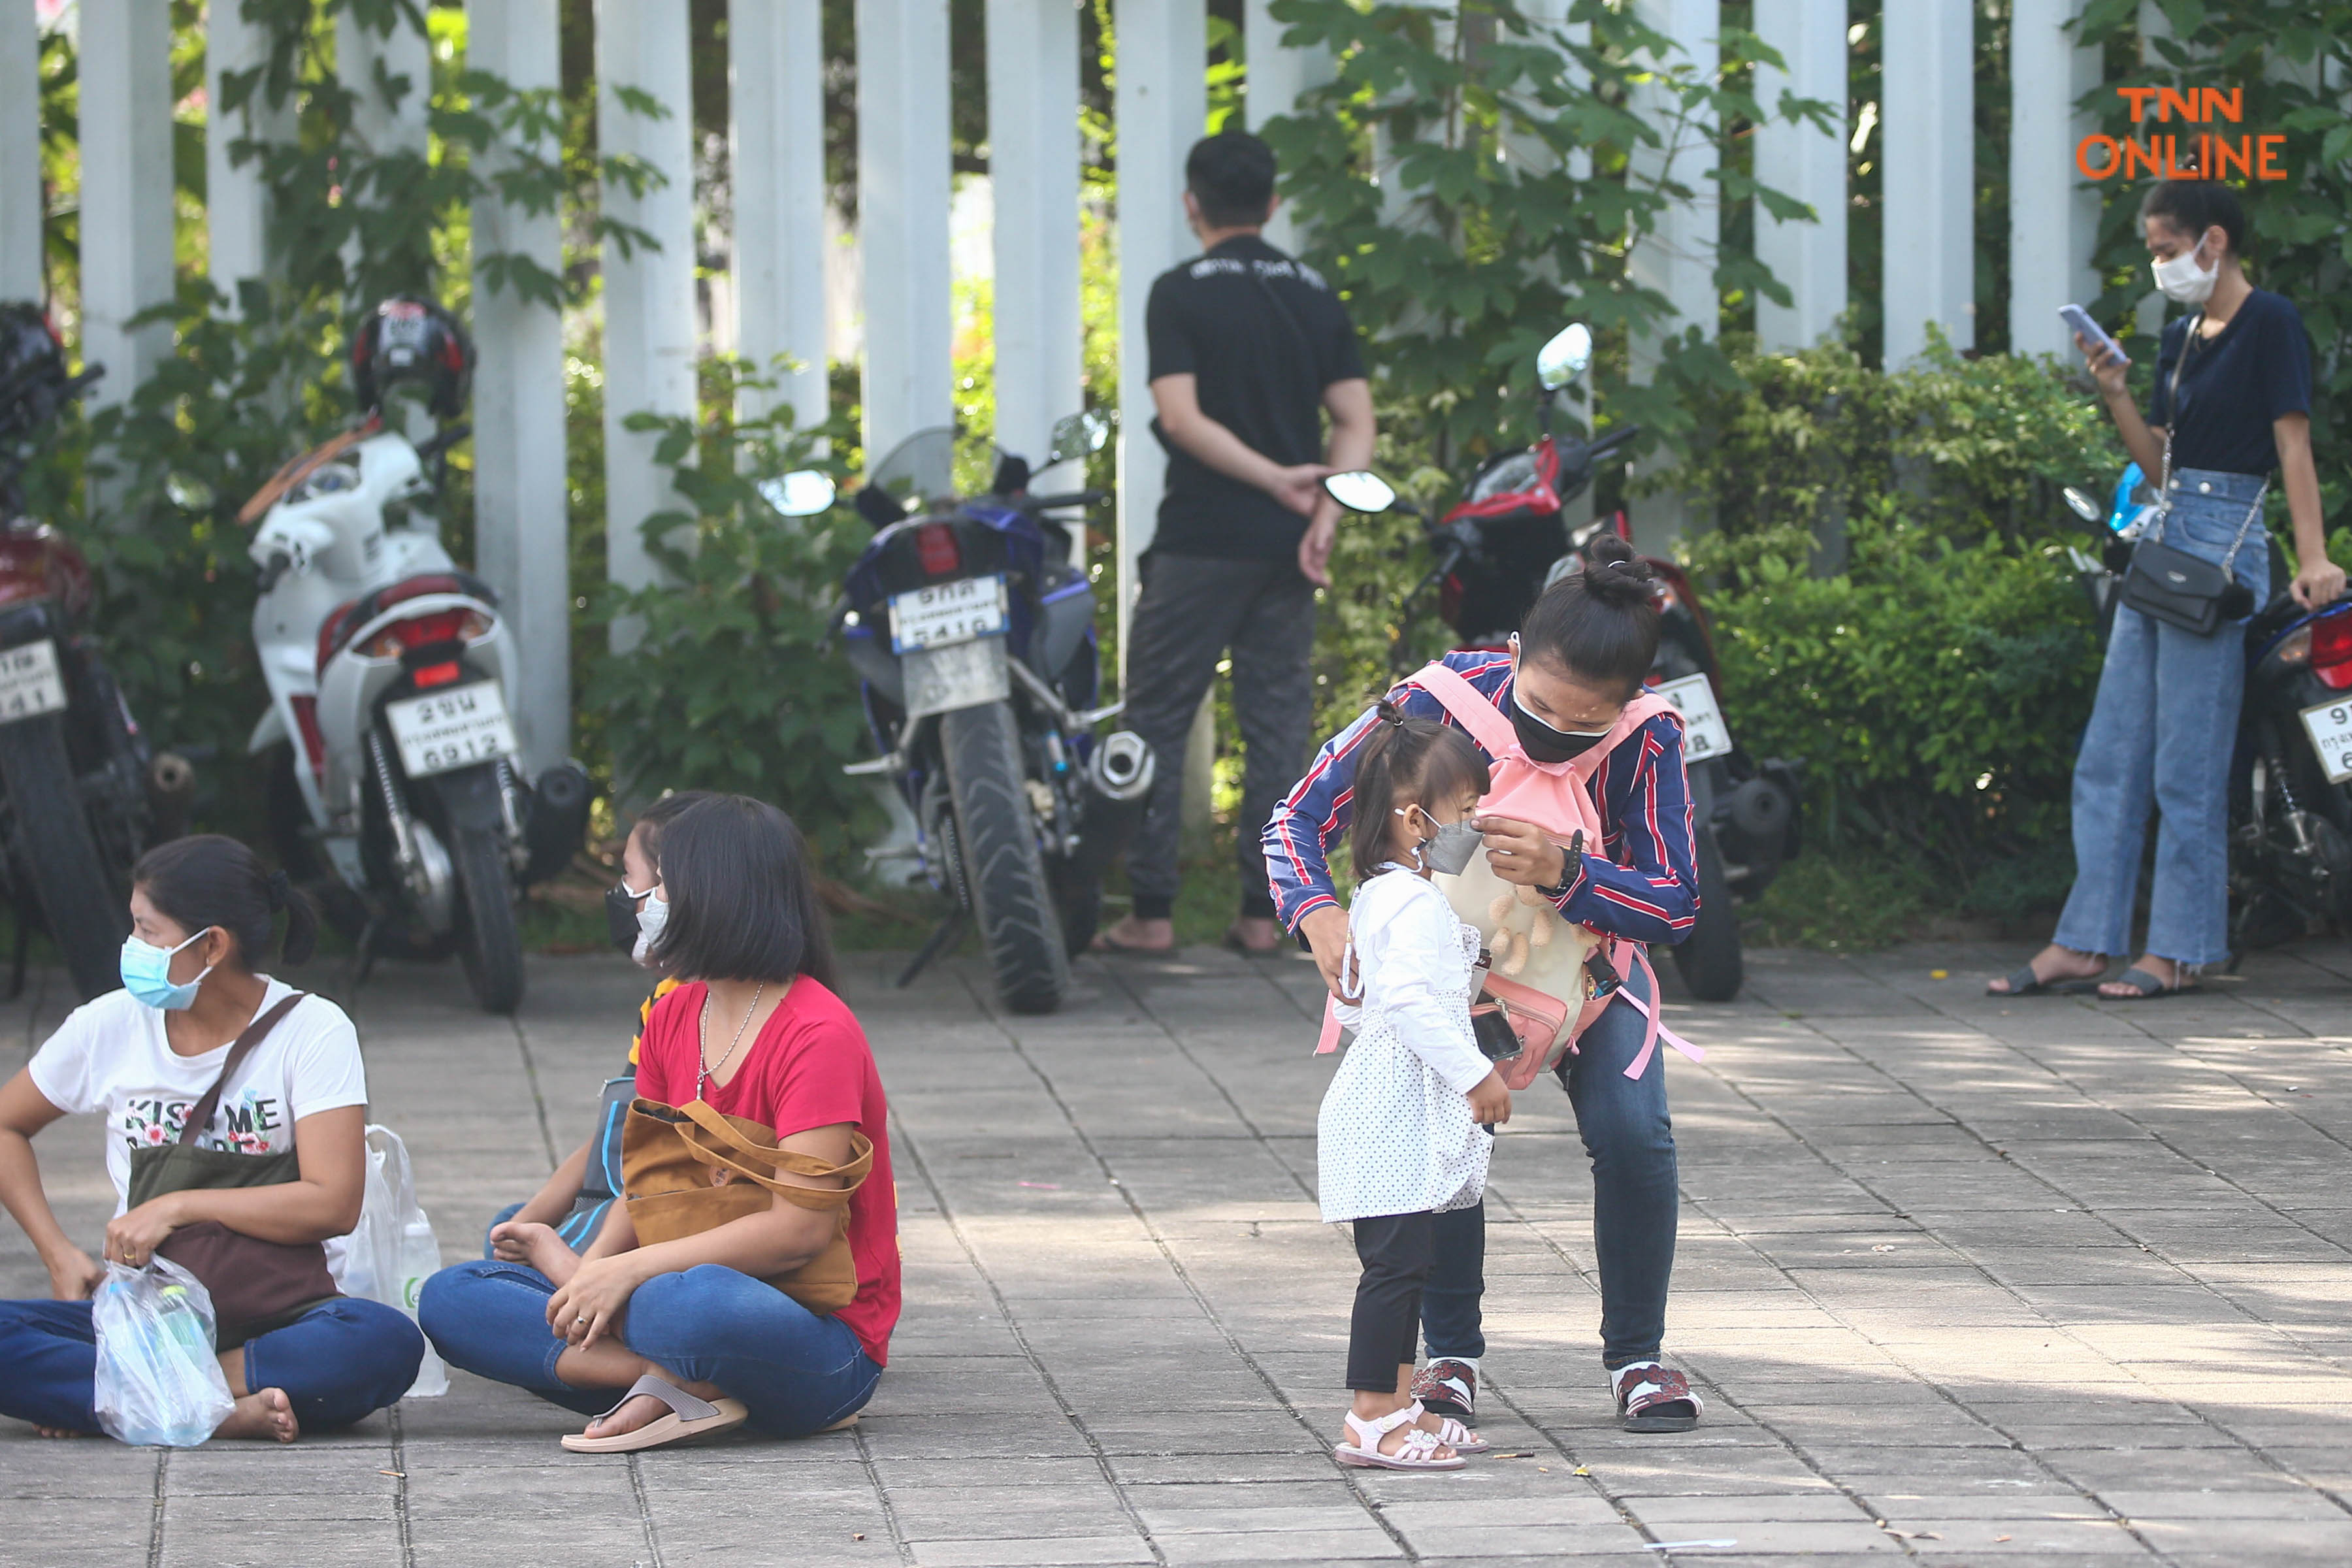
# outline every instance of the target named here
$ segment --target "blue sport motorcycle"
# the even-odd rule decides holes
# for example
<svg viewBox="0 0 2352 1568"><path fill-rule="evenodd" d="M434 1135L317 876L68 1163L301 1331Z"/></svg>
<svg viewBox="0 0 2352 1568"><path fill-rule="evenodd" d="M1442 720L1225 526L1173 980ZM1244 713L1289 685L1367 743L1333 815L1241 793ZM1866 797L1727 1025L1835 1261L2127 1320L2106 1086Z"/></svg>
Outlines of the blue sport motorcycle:
<svg viewBox="0 0 2352 1568"><path fill-rule="evenodd" d="M1150 748L1132 732L1095 733L1124 703L1102 703L1094 593L1070 524L1050 514L1105 502L1102 490L1033 495L1029 463L1003 453L987 495L958 499L951 479L954 431L941 427L909 436L869 474L854 505L878 531L849 573L834 623L860 684L877 756L844 772L887 780L913 819L908 855L950 906L940 926L900 978L901 985L976 924L1002 1003L1017 1013L1051 1013L1068 991L1071 958L1090 942L1099 921L1101 872L1131 836L1155 773ZM1110 427L1098 415L1077 415L1057 423L1042 469L1099 451Z"/></svg>
<svg viewBox="0 0 2352 1568"><path fill-rule="evenodd" d="M2244 620L2245 683L2229 783L2231 968L2244 952L2327 929L2352 930L2352 595L2309 613L2282 590ZM2070 555L2098 619L2104 643L2133 546L2149 525L2157 495L2137 463L2128 465L2106 503L2070 486L2066 504L2105 542L2097 557L2070 546ZM2270 581L2283 584L2289 576L2283 552L2270 538Z"/></svg>

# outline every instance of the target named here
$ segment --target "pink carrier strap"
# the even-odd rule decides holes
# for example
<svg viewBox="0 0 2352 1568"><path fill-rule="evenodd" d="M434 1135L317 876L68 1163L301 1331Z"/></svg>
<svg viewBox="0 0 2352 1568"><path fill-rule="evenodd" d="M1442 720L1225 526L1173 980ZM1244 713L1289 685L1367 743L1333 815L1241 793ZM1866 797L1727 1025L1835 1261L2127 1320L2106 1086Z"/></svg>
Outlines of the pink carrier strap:
<svg viewBox="0 0 2352 1568"><path fill-rule="evenodd" d="M1654 1002L1648 1003L1623 987L1601 1001L1602 1005L1619 995L1642 1014L1647 1022L1643 1049L1624 1071L1625 1078L1640 1079L1660 1039L1696 1062L1705 1060L1705 1051L1664 1025L1654 1003L1658 988L1655 973L1646 956L1646 943L1626 942L1632 951L1631 963L1646 975ZM1589 1019L1579 1018L1579 1033Z"/></svg>
<svg viewBox="0 0 2352 1568"><path fill-rule="evenodd" d="M1500 762L1517 743L1517 733L1510 721L1465 678L1439 660L1433 662L1408 678L1408 683L1420 686L1437 700L1490 757Z"/></svg>

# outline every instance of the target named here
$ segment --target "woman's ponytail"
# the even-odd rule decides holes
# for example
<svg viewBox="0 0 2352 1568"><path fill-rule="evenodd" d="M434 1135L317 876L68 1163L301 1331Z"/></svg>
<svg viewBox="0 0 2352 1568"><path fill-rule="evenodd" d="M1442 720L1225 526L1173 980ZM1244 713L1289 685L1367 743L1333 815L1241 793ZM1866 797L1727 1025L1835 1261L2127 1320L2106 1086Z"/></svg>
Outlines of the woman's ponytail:
<svg viewBox="0 0 2352 1568"><path fill-rule="evenodd" d="M1656 657L1660 628L1656 571L1615 533L1603 531L1584 551L1586 565L1553 582L1528 614L1520 631L1521 656L1559 667L1571 677L1600 686L1617 685L1630 695L1642 685Z"/></svg>
<svg viewBox="0 0 2352 1568"><path fill-rule="evenodd" d="M158 911L192 934L214 927L227 932L236 945L235 964L249 973L267 962L277 913L283 910L289 920L280 955L287 963L299 964L311 957L316 943L316 913L308 897L291 885L282 871L267 871L247 845L221 835L197 835L173 840L151 849L134 867L131 879Z"/></svg>

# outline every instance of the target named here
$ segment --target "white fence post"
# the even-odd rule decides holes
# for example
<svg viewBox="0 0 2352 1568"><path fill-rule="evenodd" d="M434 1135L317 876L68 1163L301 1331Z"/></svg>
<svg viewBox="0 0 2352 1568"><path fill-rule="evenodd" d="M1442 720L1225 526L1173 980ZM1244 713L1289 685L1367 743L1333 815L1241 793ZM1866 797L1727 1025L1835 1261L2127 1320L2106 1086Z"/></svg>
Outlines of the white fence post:
<svg viewBox="0 0 2352 1568"><path fill-rule="evenodd" d="M1270 16L1271 0L1244 0L1244 55L1246 61L1244 108L1247 129L1259 133L1270 119L1294 113L1301 95L1331 80L1335 64L1327 49L1318 47L1290 47L1280 42L1286 26ZM1264 232L1268 243L1294 254L1301 244L1301 232L1295 216L1286 208L1278 209Z"/></svg>
<svg viewBox="0 0 2352 1568"><path fill-rule="evenodd" d="M697 411L697 331L688 6L686 0L598 0L595 10L599 143L604 153L635 153L667 181L635 196L617 182L605 183L604 212L652 235L658 250L609 237L604 246L607 578L625 588L644 588L656 581L657 570L645 545L641 526L653 513L684 505L667 476L653 461L660 433L625 429L625 419L638 412L691 418ZM658 118L637 113L620 100L624 86L646 93L661 107ZM632 648L641 630L625 621L612 628L614 652Z"/></svg>
<svg viewBox="0 0 2352 1568"><path fill-rule="evenodd" d="M1118 0L1116 15L1116 84L1114 111L1119 158L1119 195L1118 213L1120 426L1118 448L1118 628L1122 670L1137 581L1136 563L1151 543L1165 481L1165 458L1150 430L1154 412L1149 386L1146 306L1154 278L1197 250L1185 222L1181 202L1185 156L1206 128L1204 0Z"/></svg>
<svg viewBox="0 0 2352 1568"><path fill-rule="evenodd" d="M269 55L267 30L245 18L237 0L215 0L207 8L205 76L207 100L205 140L208 276L235 308L240 281L272 278L278 270L269 237L273 206L259 157L233 162L234 145L241 140L288 142L293 135L291 103L272 109L265 89L257 87L235 113L223 110L223 78L265 65Z"/></svg>
<svg viewBox="0 0 2352 1568"><path fill-rule="evenodd" d="M952 353L952 286L950 250L951 178L950 16L946 0L856 0L858 234L864 312L864 440L869 469L906 436L953 422Z"/></svg>
<svg viewBox="0 0 2352 1568"><path fill-rule="evenodd" d="M1759 296L1757 305L1759 336L1765 348L1807 348L1833 333L1847 305L1847 183L1846 107L1848 97L1847 9L1842 0L1785 0L1758 9L1758 35L1783 57L1787 70L1758 68L1756 97L1769 117L1785 91L1833 105L1830 131L1769 117L1756 127L1755 170L1758 181L1811 205L1818 220L1775 221L1759 205L1755 217L1757 256L1793 295L1788 307Z"/></svg>
<svg viewBox="0 0 2352 1568"><path fill-rule="evenodd" d="M731 7L728 25L733 205L732 266L735 288L737 352L763 376L781 354L800 366L782 375L774 395L746 389L740 401L745 416L758 416L775 405L788 406L801 429L823 425L827 416L827 349L824 276L826 195L824 165L822 0L772 0Z"/></svg>
<svg viewBox="0 0 2352 1568"><path fill-rule="evenodd" d="M347 9L337 14L337 79L355 95L352 129L367 151L380 157L399 150L423 153L427 150L431 61L429 43L423 32L409 26L404 16L394 16L390 34L378 33L362 24L355 12ZM396 105L376 83L379 67L385 79L400 90ZM215 0L216 6L234 6L237 0Z"/></svg>
<svg viewBox="0 0 2352 1568"><path fill-rule="evenodd" d="M93 404L123 403L172 348L173 328L161 321L132 329L128 323L140 310L172 300L174 291L173 140L169 0L83 0L80 19L80 85L82 349L85 361L103 363L108 373L93 390Z"/></svg>
<svg viewBox="0 0 2352 1568"><path fill-rule="evenodd" d="M2011 132L2009 151L2010 227L2010 345L2013 353L2053 353L2074 358L2072 334L2056 313L2068 301L2089 305L2100 290L2093 261L2101 206L2099 191L2078 173L2074 153L2080 140L2095 130L2095 117L2074 104L2101 79L2098 50L2078 47L2064 26L2080 10L2079 0L2015 0L2011 26Z"/></svg>
<svg viewBox="0 0 2352 1568"><path fill-rule="evenodd" d="M40 164L39 78L40 38L35 0L0 0L0 214L9 215L0 228L0 302L45 300L43 191Z"/></svg>
<svg viewBox="0 0 2352 1568"><path fill-rule="evenodd" d="M1883 24L1882 162L1884 366L1891 372L1918 358L1927 349L1928 323L1939 325L1956 351L1974 347L1973 154L1974 151L1972 0L1904 0L1885 6Z"/></svg>
<svg viewBox="0 0 2352 1568"><path fill-rule="evenodd" d="M495 252L526 257L551 276L562 271L562 220L557 212L534 214L486 195L472 205L473 317L478 360L473 392L477 570L499 593L518 648L517 720L526 768L533 778L569 752L571 622L563 339L561 310L551 304L526 299L511 286L493 289L479 262ZM561 82L558 0L468 0L467 64L523 90L557 88ZM491 150L484 160L488 172L512 163L517 152L553 158L559 150L546 138L534 147Z"/></svg>
<svg viewBox="0 0 2352 1568"><path fill-rule="evenodd" d="M1636 332L1631 344L1631 371L1636 380L1648 380L1663 360L1662 334L1680 335L1695 326L1710 341L1717 334L1721 304L1714 280L1721 215L1715 182L1708 177L1717 163L1713 119L1702 112L1683 119L1678 98L1663 87L1636 85L1633 105L1661 132L1662 145L1638 147L1631 156L1631 174L1646 182L1666 177L1694 193L1688 200L1677 200L1657 216L1654 229L1633 244L1627 271L1636 282L1664 294L1675 314L1657 331ZM1702 78L1712 79L1719 68L1719 0L1638 0L1638 13L1647 24L1671 38ZM1694 521L1681 495L1667 493L1640 499L1631 507L1637 547L1649 553L1663 553ZM1677 63L1672 56L1659 66Z"/></svg>
<svg viewBox="0 0 2352 1568"><path fill-rule="evenodd" d="M986 11L989 139L993 210L993 344L995 359L996 442L1038 462L1054 421L1081 408L1083 338L1080 289L1077 12L1068 0L989 0ZM1082 549L1071 558L1083 565Z"/></svg>

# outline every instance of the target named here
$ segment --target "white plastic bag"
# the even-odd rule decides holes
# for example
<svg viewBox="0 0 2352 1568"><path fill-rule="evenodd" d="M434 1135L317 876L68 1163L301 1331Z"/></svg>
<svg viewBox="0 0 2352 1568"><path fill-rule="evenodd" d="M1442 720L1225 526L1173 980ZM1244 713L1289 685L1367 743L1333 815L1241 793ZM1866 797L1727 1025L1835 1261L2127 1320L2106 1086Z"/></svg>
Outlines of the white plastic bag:
<svg viewBox="0 0 2352 1568"><path fill-rule="evenodd" d="M103 1430L125 1444L194 1447L204 1443L234 1410L234 1401L216 1358L215 1316L209 1293L191 1272L159 1257L142 1269L110 1262L91 1300L96 1339L95 1408Z"/></svg>
<svg viewBox="0 0 2352 1568"><path fill-rule="evenodd" d="M368 1166L362 1217L352 1234L328 1245L329 1269L345 1294L381 1302L414 1317L423 1280L440 1268L439 1247L427 1217L415 1200L413 1174L404 1142L388 1128L372 1123L367 1129ZM432 1397L446 1393L448 1385L446 1367L428 1342L417 1377L404 1397Z"/></svg>

